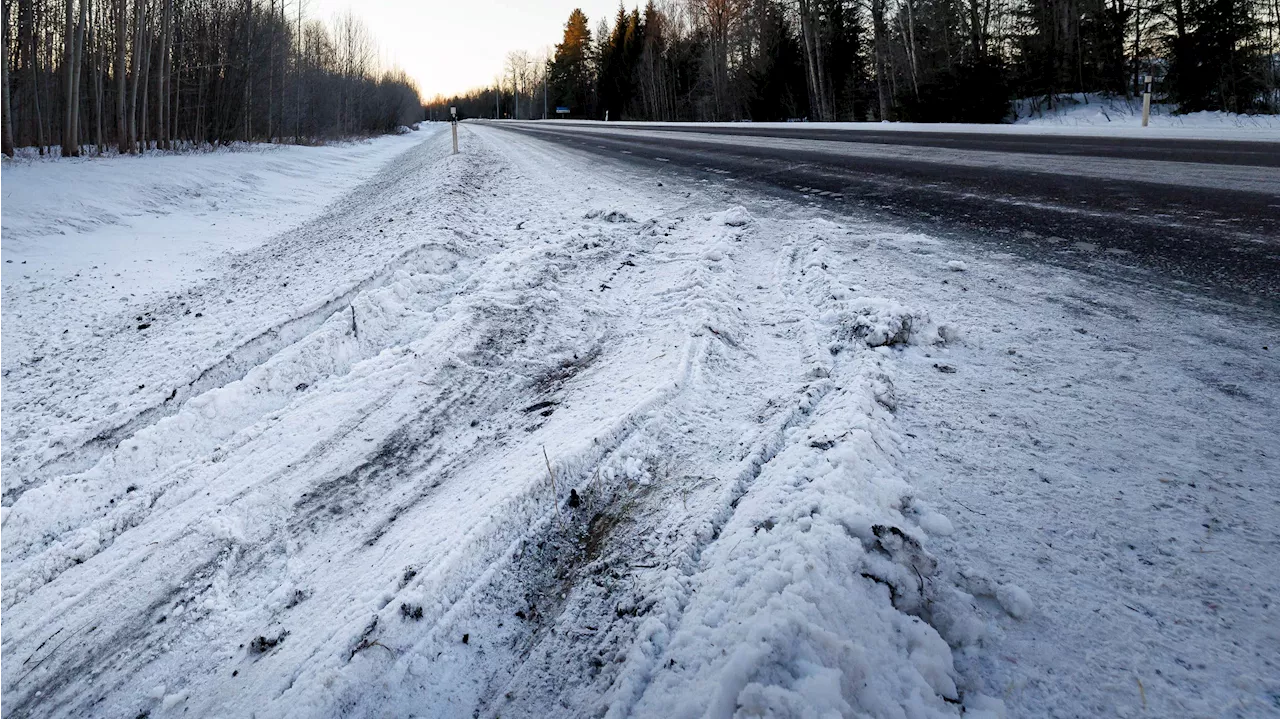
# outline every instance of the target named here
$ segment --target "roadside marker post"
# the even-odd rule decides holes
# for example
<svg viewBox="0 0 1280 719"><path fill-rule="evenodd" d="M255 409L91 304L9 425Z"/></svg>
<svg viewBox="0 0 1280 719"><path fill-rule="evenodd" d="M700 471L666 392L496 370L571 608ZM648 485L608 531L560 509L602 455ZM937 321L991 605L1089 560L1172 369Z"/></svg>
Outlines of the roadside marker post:
<svg viewBox="0 0 1280 719"><path fill-rule="evenodd" d="M452 143L452 154L458 154L457 116L457 110L455 105L450 107L451 115Z"/></svg>
<svg viewBox="0 0 1280 719"><path fill-rule="evenodd" d="M1143 97L1142 127L1147 127L1149 121L1153 76L1150 73L1145 76L1145 89Z"/></svg>

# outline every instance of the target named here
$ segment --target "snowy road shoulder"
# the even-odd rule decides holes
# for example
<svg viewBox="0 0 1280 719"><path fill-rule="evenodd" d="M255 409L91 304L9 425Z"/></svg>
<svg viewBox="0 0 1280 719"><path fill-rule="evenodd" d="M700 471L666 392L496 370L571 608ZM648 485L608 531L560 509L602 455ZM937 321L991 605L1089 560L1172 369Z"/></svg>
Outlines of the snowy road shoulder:
<svg viewBox="0 0 1280 719"><path fill-rule="evenodd" d="M433 707L438 716L554 713L564 692L617 715L664 716L671 686L692 706L734 705L741 700L794 713L824 686L830 707L913 707L938 717L956 714L963 690L946 642L921 618L922 577L934 571L899 471L879 345L908 342L908 311L889 301L847 297L826 282L800 236L778 245L776 222L708 196L671 194L660 185L588 174L584 162L504 134L465 132L462 157L423 145L382 175L376 196L361 190L323 218L262 245L247 277L206 285L154 314L168 333L148 333L128 360L152 372L178 355L196 320L180 307L235 305L228 328L248 328L241 314L278 292L311 293L316 304L292 330L275 329L257 349L182 391L165 414L141 415L110 438L51 461L31 441L14 443L6 478L4 643L6 710L76 716L93 700L112 713L241 713L251 706L302 716L330 716L344 707ZM809 628L801 645L775 633L778 656L753 655L753 637L722 623L748 617L761 629L789 596L814 604L791 620ZM388 246L398 252L384 277L356 281L346 260L354 247L384 258ZM870 684L841 699L830 678L856 668ZM728 666L701 649L707 630L735 657ZM849 602L830 614L821 595L839 585ZM741 587L729 574L749 566L759 581ZM101 374L91 390L106 398L117 390ZM300 261L322 280L310 283L290 270ZM920 320L922 343L941 339ZM30 384L5 394L30 399ZM871 625L846 620L873 611Z"/></svg>
<svg viewBox="0 0 1280 719"><path fill-rule="evenodd" d="M1099 280L747 192L725 179L700 180L592 157L489 126L462 126L462 155L450 156L444 135L415 145L323 213L226 260L210 281L101 315L98 330L6 368L3 569L5 715L293 716L690 717L854 715L931 717L1072 716L1264 712L1275 695L1275 554L1277 458L1270 456L1280 374L1274 319L1111 288Z"/></svg>

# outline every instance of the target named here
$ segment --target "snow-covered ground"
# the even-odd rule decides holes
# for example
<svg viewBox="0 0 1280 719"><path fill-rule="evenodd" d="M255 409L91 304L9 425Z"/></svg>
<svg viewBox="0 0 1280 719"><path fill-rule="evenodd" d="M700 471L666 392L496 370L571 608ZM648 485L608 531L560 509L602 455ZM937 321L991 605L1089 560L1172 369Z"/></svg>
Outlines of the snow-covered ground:
<svg viewBox="0 0 1280 719"><path fill-rule="evenodd" d="M1033 127L1113 128L1141 127L1142 97L1107 96L1095 93L1077 93L1055 97L1056 105L1050 109L1043 98L1015 101L1016 124ZM1263 114L1246 115L1220 111L1207 111L1179 114L1176 105L1155 102L1151 105L1148 130L1207 131L1214 136L1242 134L1263 134L1280 129L1280 116Z"/></svg>
<svg viewBox="0 0 1280 719"><path fill-rule="evenodd" d="M1189 115L1174 115L1166 108L1145 128L1141 126L1140 104L1138 115L1129 114L1118 100L1113 112L1102 113L1103 105L1079 106L1046 113L1007 124L883 122L839 122L805 123L764 122L752 123L716 122L690 122L668 123L629 121L603 123L589 120L553 120L548 124L573 124L586 127L599 126L644 128L659 125L684 127L814 129L843 131L852 133L867 132L937 132L1002 135L1039 135L1178 139L1280 141L1280 117L1267 115L1242 116L1225 113L1197 113Z"/></svg>
<svg viewBox="0 0 1280 719"><path fill-rule="evenodd" d="M255 190L234 191L202 218L173 225L164 262L191 267L126 300L107 281L72 285L58 302L29 300L42 285L3 272L3 680L5 716L876 716L1261 716L1278 712L1280 541L1276 415L1280 392L1276 319L1153 290L1141 291L825 211L806 202L754 196L723 180L696 181L576 154L488 125L462 128L463 155L449 156L447 134L423 132L330 158L350 170L349 192L310 176L292 192L305 200L222 232ZM38 239L96 193L72 180L48 212L8 194L23 167L4 167L4 258L13 232L52 268L78 261ZM84 226L72 249L121 229ZM1105 243L1058 248L1058 252L1106 253Z"/></svg>
<svg viewBox="0 0 1280 719"><path fill-rule="evenodd" d="M107 311L127 313L128 306L144 303L149 293L185 288L203 277L223 254L250 249L270 237L314 215L373 174L391 158L422 140L423 132L320 147L241 145L237 149L206 153L5 162L0 191L4 299L6 315L39 318L40 337L19 337L24 328L10 326L4 337L5 351L38 352L48 324L75 332L85 329L80 316Z"/></svg>

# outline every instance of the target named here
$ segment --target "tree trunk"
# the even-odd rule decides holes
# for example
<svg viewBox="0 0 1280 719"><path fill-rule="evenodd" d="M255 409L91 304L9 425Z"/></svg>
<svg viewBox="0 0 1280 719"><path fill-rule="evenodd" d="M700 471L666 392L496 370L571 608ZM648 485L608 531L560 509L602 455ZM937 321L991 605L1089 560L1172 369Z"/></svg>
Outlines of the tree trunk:
<svg viewBox="0 0 1280 719"><path fill-rule="evenodd" d="M914 0L904 0L907 12L907 25L904 37L907 47L907 58L911 76L913 92L918 99L919 95L918 63L914 16Z"/></svg>
<svg viewBox="0 0 1280 719"><path fill-rule="evenodd" d="M32 104L34 116L34 125L39 155L44 156L46 147L46 138L41 110L40 101L39 52L35 36L36 32L35 19L33 8L34 0L27 0L25 7L26 25L28 32L29 67L30 71Z"/></svg>
<svg viewBox="0 0 1280 719"><path fill-rule="evenodd" d="M170 33L171 54L170 69L167 81L169 88L168 93L171 105L169 127L169 135L168 139L171 149L175 141L181 141L181 136L180 114L183 108L181 103L182 83L181 67L176 72L172 66L172 57L181 55L181 44L175 43L172 29L174 21L171 14L170 24L171 28Z"/></svg>
<svg viewBox="0 0 1280 719"><path fill-rule="evenodd" d="M301 2L298 2L297 13L296 39L297 47L295 55L295 66L294 70L295 78L296 111L295 124L295 133L294 142L298 144L301 140L302 100L303 81L302 54L303 30L301 22L302 13Z"/></svg>
<svg viewBox="0 0 1280 719"><path fill-rule="evenodd" d="M142 33L144 21L145 5L145 0L135 0L135 11L132 48L133 48L131 67L132 82L130 82L128 116L127 120L128 130L128 152L135 155L139 151L138 144L138 95L142 55Z"/></svg>
<svg viewBox="0 0 1280 719"><path fill-rule="evenodd" d="M251 0L246 0L244 4L245 22L245 28L242 60L244 64L243 111L243 140L248 143L252 138L251 112L252 94L252 46L253 37L252 4Z"/></svg>
<svg viewBox="0 0 1280 719"><path fill-rule="evenodd" d="M139 138L141 149L144 153L150 149L150 141L154 135L150 121L150 87L152 43L153 37L148 30L144 35L142 51L142 66L140 80L142 96L140 101Z"/></svg>
<svg viewBox="0 0 1280 719"><path fill-rule="evenodd" d="M0 29L0 85L2 85L2 97L0 97L0 126L0 152L9 157L14 157L14 144L8 56L9 8L9 3L4 1L2 11L3 25Z"/></svg>
<svg viewBox="0 0 1280 719"><path fill-rule="evenodd" d="M73 47L71 107L71 118L72 148L74 156L81 156L80 139L80 101L82 78L82 68L84 60L84 46L87 18L87 6L90 0L81 0L78 22L76 29Z"/></svg>
<svg viewBox="0 0 1280 719"><path fill-rule="evenodd" d="M62 67L63 73L63 118L61 149L61 157L71 157L77 155L76 149L77 139L75 135L74 121L75 41L74 10L74 0L65 0L65 24Z"/></svg>
<svg viewBox="0 0 1280 719"><path fill-rule="evenodd" d="M275 92L275 66L276 32L271 27L268 50L268 62L269 66L268 79L267 135L267 142L274 142L274 114ZM270 0L270 16L273 23L275 18L275 0Z"/></svg>
<svg viewBox="0 0 1280 719"><path fill-rule="evenodd" d="M93 51L93 93L95 114L94 121L94 137L98 156L104 153L103 118L103 100L104 94L102 64L102 47L99 47L100 35L98 31L98 21L91 15L89 26L90 31L88 43ZM100 20L101 12L101 7L99 4L97 12Z"/></svg>
<svg viewBox="0 0 1280 719"><path fill-rule="evenodd" d="M886 18L885 0L871 0L875 55L875 67L880 121L888 121L890 112L890 99L887 84L887 67L886 56L888 40L888 28Z"/></svg>
<svg viewBox="0 0 1280 719"><path fill-rule="evenodd" d="M160 29L160 76L156 94L160 101L160 129L157 138L160 142L160 147L169 150L169 142L173 135L173 129L169 127L169 108L170 92L169 83L173 73L173 0L164 0L164 19Z"/></svg>
<svg viewBox="0 0 1280 719"><path fill-rule="evenodd" d="M985 40L983 34L982 22L980 18L980 0L968 0L969 23L970 27L969 29L972 57L975 62L983 59L985 44Z"/></svg>
<svg viewBox="0 0 1280 719"><path fill-rule="evenodd" d="M116 136L117 150L121 155L128 151L128 136L126 116L127 78L126 63L127 19L127 0L116 0L115 9L116 35L115 58L116 106Z"/></svg>
<svg viewBox="0 0 1280 719"><path fill-rule="evenodd" d="M824 100L825 94L822 82L820 63L813 8L810 0L800 0L799 7L802 40L804 48L805 69L810 101L810 109L817 121L826 121L827 117Z"/></svg>

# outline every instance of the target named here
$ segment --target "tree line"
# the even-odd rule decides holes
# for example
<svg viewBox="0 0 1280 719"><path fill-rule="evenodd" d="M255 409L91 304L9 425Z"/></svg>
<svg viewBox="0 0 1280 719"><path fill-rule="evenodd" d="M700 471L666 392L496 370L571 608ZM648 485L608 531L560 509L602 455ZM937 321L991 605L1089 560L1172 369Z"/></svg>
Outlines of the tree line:
<svg viewBox="0 0 1280 719"><path fill-rule="evenodd" d="M491 86L429 104L433 112L454 104L465 116L537 118L568 107L570 117L680 121L776 120L857 121L870 120L1000 122L1009 116L1013 98L1026 98L1039 107L1053 107L1074 93L1141 94L1147 74L1155 76L1155 96L1182 111L1280 112L1280 0L651 0L641 9L620 6L614 18L599 21L594 31L582 10L571 12L561 41L543 61L509 57L507 73ZM533 67L522 74L516 66L523 62Z"/></svg>
<svg viewBox="0 0 1280 719"><path fill-rule="evenodd" d="M423 118L417 86L400 70L379 67L375 42L361 22L349 12L328 25L301 15L301 0L286 8L285 0L2 0L2 98L3 152L12 158L15 147L37 147L41 155L58 152L64 157L115 150L121 153L238 141L310 143L338 137L382 133Z"/></svg>

